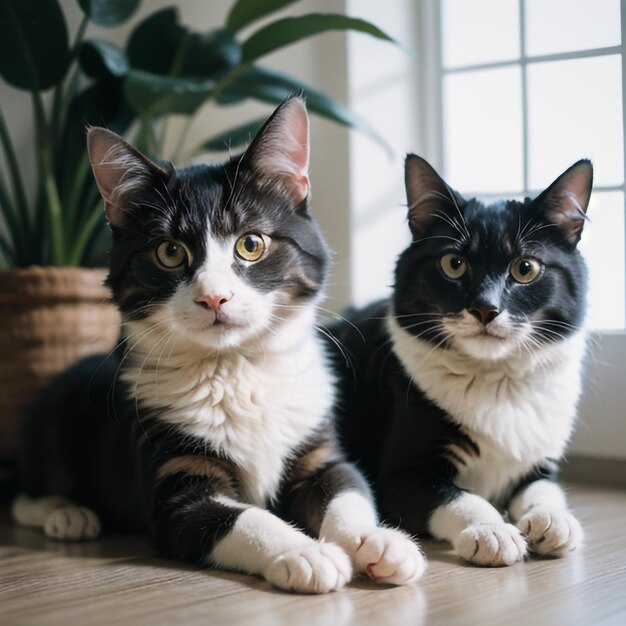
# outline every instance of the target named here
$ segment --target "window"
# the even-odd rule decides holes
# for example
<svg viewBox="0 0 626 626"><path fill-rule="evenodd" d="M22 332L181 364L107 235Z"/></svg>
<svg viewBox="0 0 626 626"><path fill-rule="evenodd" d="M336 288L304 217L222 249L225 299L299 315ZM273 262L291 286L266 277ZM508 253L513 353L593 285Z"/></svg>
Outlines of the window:
<svg viewBox="0 0 626 626"><path fill-rule="evenodd" d="M345 0L349 9L375 22L419 52L419 62L407 63L402 55L394 56L392 46L381 57L381 46L366 49L366 38L348 37L348 95L351 106L373 121L391 144L397 157L390 162L373 143L353 133L350 139L350 192L351 210L349 234L351 299L359 306L390 293L395 258L408 242L401 156L409 150L425 156L459 191L489 199L536 194L575 161L586 155L594 160L596 178L583 243L591 274L591 321L596 330L587 367L577 430L570 450L577 455L626 459L625 391L623 382L626 359L625 305L624 134L624 74L622 45L626 0L405 0L383 3L372 0Z"/></svg>
<svg viewBox="0 0 626 626"><path fill-rule="evenodd" d="M619 0L445 0L431 4L433 27L441 33L440 54L433 55L438 66L433 83L441 103L439 142L444 178L464 194L486 198L534 196L577 159L587 156L594 161L595 183L589 213L591 223L585 230L581 247L587 258L590 272L590 324L597 329L624 329L626 317L625 183L624 172L624 124L622 31Z"/></svg>

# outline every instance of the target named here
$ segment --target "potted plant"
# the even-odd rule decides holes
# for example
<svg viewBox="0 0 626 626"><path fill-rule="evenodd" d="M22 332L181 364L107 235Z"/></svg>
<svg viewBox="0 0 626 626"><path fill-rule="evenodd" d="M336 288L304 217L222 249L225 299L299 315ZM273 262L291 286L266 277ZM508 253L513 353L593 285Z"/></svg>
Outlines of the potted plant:
<svg viewBox="0 0 626 626"><path fill-rule="evenodd" d="M0 312L3 322L0 338L0 460L9 461L14 454L19 408L40 385L84 354L112 349L119 332L119 318L102 283L105 275L103 255L109 237L84 145L85 125L104 125L130 138L142 151L156 158L162 157L165 129L170 115L184 115L189 120L208 101L217 106L233 106L250 98L275 105L295 91L305 91L310 111L345 125L358 128L384 144L374 130L348 109L292 77L259 65L259 60L275 50L329 30L358 31L385 41L394 41L371 23L344 15L312 14L280 18L258 27L258 21L299 0L235 0L224 25L207 32L194 32L180 25L174 6L152 13L135 27L124 50L108 40L85 37L89 23L116 28L134 13L141 0L77 0L84 15L71 44L59 0L0 0L0 74L11 87L31 92L35 120L33 157L37 164L36 192L30 202L4 117L0 108L0 143L7 169L0 173L0 253L9 269L0 273ZM192 154L244 145L264 121L258 118L204 140L184 153L185 132L172 159L185 160Z"/></svg>

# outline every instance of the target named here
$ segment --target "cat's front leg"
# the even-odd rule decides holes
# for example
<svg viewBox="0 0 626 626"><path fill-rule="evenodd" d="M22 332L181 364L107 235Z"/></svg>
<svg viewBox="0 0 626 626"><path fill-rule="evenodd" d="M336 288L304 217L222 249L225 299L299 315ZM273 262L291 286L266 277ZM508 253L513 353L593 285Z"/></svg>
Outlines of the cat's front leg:
<svg viewBox="0 0 626 626"><path fill-rule="evenodd" d="M365 573L376 582L400 585L412 582L420 578L426 567L426 559L416 543L405 533L399 530L379 526L377 516L368 487L360 473L350 464L332 454L326 455L322 447L311 452L296 463L294 471L294 481L289 488L288 498L290 502L291 516L323 540L329 540L341 546L351 557L355 570L360 573Z"/></svg>
<svg viewBox="0 0 626 626"><path fill-rule="evenodd" d="M499 512L487 501L476 495L457 490L453 499L436 507L430 516L428 524L429 531L435 538L447 540L453 543L457 553L469 562L482 566L508 566L524 559L526 552L526 542L517 527L504 521Z"/></svg>
<svg viewBox="0 0 626 626"><path fill-rule="evenodd" d="M340 547L331 543L318 542L266 510L239 501L235 477L223 462L203 457L188 456L171 459L159 470L153 518L155 538L161 553L171 558L205 564L214 567L230 569L263 576L270 583L282 589L304 593L324 593L342 588L351 578L352 571L350 559Z"/></svg>
<svg viewBox="0 0 626 626"><path fill-rule="evenodd" d="M419 579L425 571L427 562L418 545L404 531L379 526L374 507L369 497L363 492L356 490L349 490L336 494L328 503L320 530L320 537L327 538L339 544L352 557L356 571L366 573L375 582L401 585L413 582Z"/></svg>
<svg viewBox="0 0 626 626"><path fill-rule="evenodd" d="M583 531L577 519L569 512L564 493L557 483L547 479L541 479L533 482L521 489L512 499L509 506L509 514L527 540L530 551L543 556L561 557L579 547L583 541Z"/></svg>

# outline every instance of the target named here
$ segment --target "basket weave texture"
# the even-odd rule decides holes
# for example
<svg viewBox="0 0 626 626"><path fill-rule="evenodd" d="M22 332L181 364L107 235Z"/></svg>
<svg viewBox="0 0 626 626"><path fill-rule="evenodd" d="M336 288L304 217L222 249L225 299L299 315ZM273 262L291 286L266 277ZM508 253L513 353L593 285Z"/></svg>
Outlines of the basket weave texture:
<svg viewBox="0 0 626 626"><path fill-rule="evenodd" d="M0 461L11 462L15 459L18 429L23 408L38 390L54 376L66 369L82 357L95 353L107 352L113 348L119 336L120 324L119 314L111 299L110 290L103 285L107 270L69 267L45 267L34 266L0 272Z"/></svg>

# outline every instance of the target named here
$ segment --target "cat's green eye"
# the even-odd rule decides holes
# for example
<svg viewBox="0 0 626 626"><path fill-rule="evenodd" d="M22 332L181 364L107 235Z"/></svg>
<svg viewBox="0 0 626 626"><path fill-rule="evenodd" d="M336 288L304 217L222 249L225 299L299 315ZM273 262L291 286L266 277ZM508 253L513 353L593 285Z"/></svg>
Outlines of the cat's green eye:
<svg viewBox="0 0 626 626"><path fill-rule="evenodd" d="M191 256L189 251L186 246L177 240L170 239L162 242L158 245L155 251L156 258L158 262L164 269L171 270L176 270L189 265L191 261Z"/></svg>
<svg viewBox="0 0 626 626"><path fill-rule="evenodd" d="M271 239L265 235L261 235L254 233L248 233L239 238L235 245L235 251L238 256L245 261L254 262L260 260L269 246Z"/></svg>
<svg viewBox="0 0 626 626"><path fill-rule="evenodd" d="M513 262L510 269L510 274L516 282L523 284L527 284L532 282L538 278L541 273L542 265L538 260L531 257L520 257Z"/></svg>
<svg viewBox="0 0 626 626"><path fill-rule="evenodd" d="M467 263L464 257L454 254L447 254L440 258L440 265L444 273L448 278L457 279L461 277L467 270Z"/></svg>

